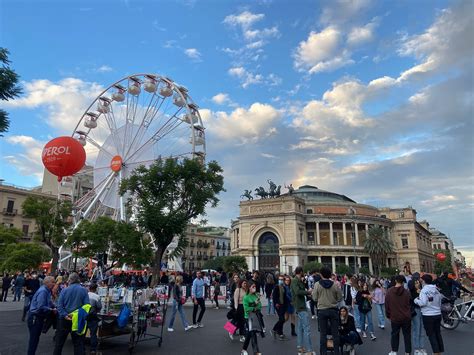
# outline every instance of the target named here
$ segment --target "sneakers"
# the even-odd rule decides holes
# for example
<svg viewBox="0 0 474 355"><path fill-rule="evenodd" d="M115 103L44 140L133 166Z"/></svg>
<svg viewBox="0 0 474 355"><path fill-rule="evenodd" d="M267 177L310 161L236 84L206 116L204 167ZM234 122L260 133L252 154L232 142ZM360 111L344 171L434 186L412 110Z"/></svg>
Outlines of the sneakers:
<svg viewBox="0 0 474 355"><path fill-rule="evenodd" d="M376 337L374 333L371 333L370 336L372 341L376 340Z"/></svg>
<svg viewBox="0 0 474 355"><path fill-rule="evenodd" d="M354 348L352 348L349 353L349 355L356 355L356 352Z"/></svg>
<svg viewBox="0 0 474 355"><path fill-rule="evenodd" d="M387 355L397 355L397 352L392 351Z"/></svg>
<svg viewBox="0 0 474 355"><path fill-rule="evenodd" d="M191 327L194 327L192 328L196 329L198 328L198 324L192 324Z"/></svg>
<svg viewBox="0 0 474 355"><path fill-rule="evenodd" d="M380 330L381 329L385 329L385 326L383 325L379 325Z"/></svg>
<svg viewBox="0 0 474 355"><path fill-rule="evenodd" d="M172 328L168 328L168 330L167 328L168 332L172 332L175 330Z"/></svg>
<svg viewBox="0 0 474 355"><path fill-rule="evenodd" d="M232 333L228 333L229 337L233 342L234 339L234 335Z"/></svg>
<svg viewBox="0 0 474 355"><path fill-rule="evenodd" d="M193 326L189 325L185 327L185 331L188 331L194 328Z"/></svg>
<svg viewBox="0 0 474 355"><path fill-rule="evenodd" d="M284 335L279 335L278 338L278 340L283 341L285 341L290 340Z"/></svg>
<svg viewBox="0 0 474 355"><path fill-rule="evenodd" d="M240 336L240 337L239 341L243 343L244 341L245 343L245 336Z"/></svg>
<svg viewBox="0 0 474 355"><path fill-rule="evenodd" d="M356 328L357 333L361 333L361 329L360 328Z"/></svg>
<svg viewBox="0 0 474 355"><path fill-rule="evenodd" d="M312 319L316 319L316 315L314 315L310 318Z"/></svg>
<svg viewBox="0 0 474 355"><path fill-rule="evenodd" d="M428 354L427 350L423 349L418 350L420 351L420 355L428 355Z"/></svg>
<svg viewBox="0 0 474 355"><path fill-rule="evenodd" d="M242 350L241 353L241 355L248 355L248 352L246 350Z"/></svg>
<svg viewBox="0 0 474 355"><path fill-rule="evenodd" d="M365 331L362 332L362 337L365 338L367 338L367 335Z"/></svg>
<svg viewBox="0 0 474 355"><path fill-rule="evenodd" d="M205 326L201 323L197 323L197 327L202 328Z"/></svg>
<svg viewBox="0 0 474 355"><path fill-rule="evenodd" d="M219 307L215 307L215 309L219 309Z"/></svg>

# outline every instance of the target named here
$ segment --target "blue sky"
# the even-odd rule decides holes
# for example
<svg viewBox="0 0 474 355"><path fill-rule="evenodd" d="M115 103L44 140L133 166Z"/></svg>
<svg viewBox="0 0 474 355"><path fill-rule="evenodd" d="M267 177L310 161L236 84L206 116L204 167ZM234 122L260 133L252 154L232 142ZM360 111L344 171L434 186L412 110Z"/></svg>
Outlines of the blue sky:
<svg viewBox="0 0 474 355"><path fill-rule="evenodd" d="M1 178L18 185L36 186L42 174L39 152L49 138L71 132L71 128L100 89L129 74L144 72L163 74L186 86L199 106L206 125L208 158L217 160L224 166L227 189L219 208L209 212L210 223L226 225L238 215L238 199L243 190L264 184L271 177L276 183L310 184L347 195L359 202L395 207L410 205L417 209L419 219L428 219L432 225L449 234L464 251L473 251L473 157L472 132L473 4L468 1L210 1L1 1L0 44L10 50L13 66L23 80L24 96L13 102L0 104L9 111L12 121L10 132L2 140Z"/></svg>

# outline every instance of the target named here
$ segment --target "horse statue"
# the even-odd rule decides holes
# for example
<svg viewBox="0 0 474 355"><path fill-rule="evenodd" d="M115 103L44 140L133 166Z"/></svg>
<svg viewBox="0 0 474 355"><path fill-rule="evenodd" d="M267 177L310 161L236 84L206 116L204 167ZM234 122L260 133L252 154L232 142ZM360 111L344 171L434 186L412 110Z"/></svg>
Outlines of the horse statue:
<svg viewBox="0 0 474 355"><path fill-rule="evenodd" d="M289 186L286 186L286 184L283 186L288 189L288 194L291 195L293 194L294 190L294 188L290 182Z"/></svg>
<svg viewBox="0 0 474 355"><path fill-rule="evenodd" d="M271 198L275 198L279 196L280 196L281 190L281 186L280 184L277 188L275 184L275 188L270 190L269 193L269 197Z"/></svg>
<svg viewBox="0 0 474 355"><path fill-rule="evenodd" d="M269 193L261 186L255 189L255 194L261 198L262 199L266 199L269 195Z"/></svg>
<svg viewBox="0 0 474 355"><path fill-rule="evenodd" d="M269 188L269 195L270 197L274 197L275 195L275 191L277 186L276 185L272 180L268 179L267 180L267 181L270 187Z"/></svg>
<svg viewBox="0 0 474 355"><path fill-rule="evenodd" d="M281 185L278 185L278 186L275 191L274 193L275 197L279 197L281 193Z"/></svg>
<svg viewBox="0 0 474 355"><path fill-rule="evenodd" d="M252 195L251 190L249 190L245 189L245 191L243 195L240 195L240 197L246 198L249 200L247 201L253 200L253 196Z"/></svg>

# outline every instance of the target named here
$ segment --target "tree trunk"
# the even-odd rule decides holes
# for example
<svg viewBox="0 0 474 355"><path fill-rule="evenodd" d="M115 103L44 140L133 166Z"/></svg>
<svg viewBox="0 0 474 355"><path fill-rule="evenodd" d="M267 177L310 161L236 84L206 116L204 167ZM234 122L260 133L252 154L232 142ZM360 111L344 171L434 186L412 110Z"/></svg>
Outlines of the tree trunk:
<svg viewBox="0 0 474 355"><path fill-rule="evenodd" d="M151 285L152 287L156 286L159 282L160 281L161 263L162 257L164 253L166 248L162 247L163 246L158 246L157 250L155 252L154 259L154 263L152 271L152 281Z"/></svg>
<svg viewBox="0 0 474 355"><path fill-rule="evenodd" d="M59 258L59 248L52 246L50 246L50 247L52 254L51 273L54 274L55 274L56 271L58 266Z"/></svg>

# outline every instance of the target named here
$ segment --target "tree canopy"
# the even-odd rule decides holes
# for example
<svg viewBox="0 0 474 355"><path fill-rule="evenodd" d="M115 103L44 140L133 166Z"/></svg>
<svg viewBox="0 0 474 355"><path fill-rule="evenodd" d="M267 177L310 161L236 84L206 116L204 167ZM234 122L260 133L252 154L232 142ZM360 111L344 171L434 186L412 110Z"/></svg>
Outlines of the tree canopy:
<svg viewBox="0 0 474 355"><path fill-rule="evenodd" d="M71 204L69 201L55 200L43 197L28 196L22 206L23 212L26 217L35 219L37 227L37 231L35 238L49 247L52 255L52 262L51 269L53 272L57 269L59 258L59 247L66 241L67 235L67 230L70 226Z"/></svg>
<svg viewBox="0 0 474 355"><path fill-rule="evenodd" d="M452 262L452 256L449 250L441 249L435 249L434 252L435 258L438 253L442 253L445 254L446 258L444 261L439 261L437 257L435 263L434 268L434 272L439 276L442 272L447 271L450 273L454 272L453 271Z"/></svg>
<svg viewBox="0 0 474 355"><path fill-rule="evenodd" d="M244 256L226 256L223 263L223 268L225 272L230 273L236 273L240 274L248 270L248 266L246 260Z"/></svg>
<svg viewBox="0 0 474 355"><path fill-rule="evenodd" d="M364 245L364 250L369 254L373 264L374 271L376 275L380 275L381 268L385 265L385 262L388 255L394 253L394 246L392 241L389 236L383 228L379 226L374 226L368 230L367 238ZM362 269L359 271L362 272Z"/></svg>
<svg viewBox="0 0 474 355"><path fill-rule="evenodd" d="M7 246L11 244L17 243L19 239L22 235L22 231L16 228L10 228L3 225L0 225L0 265L2 264L5 259L8 255L6 251Z"/></svg>
<svg viewBox="0 0 474 355"><path fill-rule="evenodd" d="M32 243L15 243L7 245L5 252L6 257L1 265L0 270L13 272L20 271L27 269L36 269L42 262L50 259L51 255L47 248L43 245L34 242Z"/></svg>
<svg viewBox="0 0 474 355"><path fill-rule="evenodd" d="M2 64L0 67L0 100L7 101L15 98L19 96L22 92L21 87L18 85L19 77L15 72L15 71L10 68L9 51L5 48L0 48L0 61ZM1 134L7 132L10 124L8 113L4 110L0 108L0 137L4 135Z"/></svg>
<svg viewBox="0 0 474 355"><path fill-rule="evenodd" d="M313 273L311 272L318 271L318 273L323 266L322 264L316 261L312 261L307 263L303 266L303 269L305 273L308 272Z"/></svg>
<svg viewBox="0 0 474 355"><path fill-rule="evenodd" d="M143 233L137 230L133 224L127 223L122 221L118 222L106 216L103 216L94 221L83 220L76 229L72 232L67 241L67 244L72 247L74 255L91 258L95 258L97 254L103 253L107 253L110 268L120 265L126 264L140 267L149 264L152 259L152 251L144 237Z"/></svg>
<svg viewBox="0 0 474 355"><path fill-rule="evenodd" d="M180 255L188 243L185 234L187 225L192 220L204 215L206 206L216 207L219 201L217 195L224 190L222 168L214 160L205 165L195 159L180 159L169 158L165 160L159 159L148 167L142 166L136 169L128 179L123 180L120 188L122 194L129 193L128 205L129 209L128 213L136 222L140 229L149 234L156 248L153 263L153 275L159 275L162 255L175 236L179 236L178 244L172 256ZM153 283L158 282L157 278L153 278Z"/></svg>

